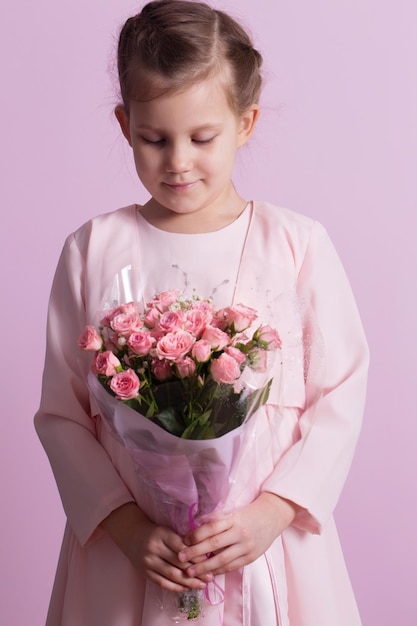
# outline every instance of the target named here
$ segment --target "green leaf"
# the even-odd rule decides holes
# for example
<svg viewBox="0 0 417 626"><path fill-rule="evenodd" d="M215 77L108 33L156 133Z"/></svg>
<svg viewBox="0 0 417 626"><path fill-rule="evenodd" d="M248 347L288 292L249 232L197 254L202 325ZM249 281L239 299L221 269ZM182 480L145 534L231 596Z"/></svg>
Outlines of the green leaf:
<svg viewBox="0 0 417 626"><path fill-rule="evenodd" d="M216 436L219 437L233 430L242 424L247 414L247 402L241 398L239 394L235 394L231 390L227 395L223 394L223 396L213 402L213 414L212 421Z"/></svg>
<svg viewBox="0 0 417 626"><path fill-rule="evenodd" d="M216 435L210 420L211 411L209 410L197 417L194 414L193 421L187 427L182 434L181 437L185 439L201 440L206 439L210 439L215 438Z"/></svg>
<svg viewBox="0 0 417 626"><path fill-rule="evenodd" d="M155 417L154 416L158 408L155 402L151 402L148 409L146 413L146 417L149 418Z"/></svg>
<svg viewBox="0 0 417 626"><path fill-rule="evenodd" d="M187 401L186 389L182 380L178 381L166 382L154 386L153 391L156 403L162 412L173 407L182 407Z"/></svg>
<svg viewBox="0 0 417 626"><path fill-rule="evenodd" d="M256 412L260 407L267 403L273 379L270 379L267 383L262 389L254 391L247 399L248 405L250 407L249 412L249 416Z"/></svg>
<svg viewBox="0 0 417 626"><path fill-rule="evenodd" d="M173 407L169 407L160 412L152 417L151 420L158 425L168 432L176 436L181 437L184 430L184 426L177 412Z"/></svg>

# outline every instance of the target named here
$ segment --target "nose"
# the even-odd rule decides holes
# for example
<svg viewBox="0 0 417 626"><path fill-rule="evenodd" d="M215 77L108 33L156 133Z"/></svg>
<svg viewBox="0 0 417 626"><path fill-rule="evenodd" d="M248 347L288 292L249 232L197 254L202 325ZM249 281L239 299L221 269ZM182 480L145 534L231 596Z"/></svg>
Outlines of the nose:
<svg viewBox="0 0 417 626"><path fill-rule="evenodd" d="M192 169L192 163L191 146L186 144L185 142L180 142L169 145L166 155L166 171L169 173L173 173L177 174L187 172Z"/></svg>

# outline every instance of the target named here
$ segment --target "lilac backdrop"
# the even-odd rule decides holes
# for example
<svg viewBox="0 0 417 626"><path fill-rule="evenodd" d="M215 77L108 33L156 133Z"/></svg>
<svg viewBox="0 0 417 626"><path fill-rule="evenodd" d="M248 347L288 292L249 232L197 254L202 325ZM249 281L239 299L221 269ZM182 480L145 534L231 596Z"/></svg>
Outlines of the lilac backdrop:
<svg viewBox="0 0 417 626"><path fill-rule="evenodd" d="M351 278L371 346L372 364L365 424L357 455L337 512L338 523L365 626L413 626L417 623L415 499L417 421L413 391L416 385L416 297L409 280L416 270L415 231L417 144L417 90L415 64L417 56L417 5L414 0L301 0L295 3L276 0L215 0L214 5L229 10L249 26L266 59L266 84L259 130L237 163L235 181L244 195L281 204L317 218L328 227ZM112 61L116 33L123 20L139 6L133 0L92 0L88 2L20 1L0 4L2 98L1 137L2 334L5 352L2 358L2 428L0 461L2 482L0 620L3 625L43 625L65 520L51 473L32 426L32 416L37 408L43 359L46 306L53 273L65 236L89 217L146 198L130 163L130 156L111 114L115 101Z"/></svg>

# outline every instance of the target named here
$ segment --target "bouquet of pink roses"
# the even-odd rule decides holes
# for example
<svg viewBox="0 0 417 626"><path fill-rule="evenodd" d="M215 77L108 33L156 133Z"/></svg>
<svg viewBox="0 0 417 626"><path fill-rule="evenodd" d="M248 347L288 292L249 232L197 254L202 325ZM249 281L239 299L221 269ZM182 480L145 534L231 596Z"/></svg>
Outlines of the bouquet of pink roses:
<svg viewBox="0 0 417 626"><path fill-rule="evenodd" d="M78 341L83 349L95 352L92 369L108 392L128 406L141 413L172 434L189 439L208 439L218 437L237 427L267 399L269 384L252 392L245 383L245 371L248 367L254 372L265 372L267 368L267 351L281 347L277 332L268 326L259 326L250 338L245 333L257 317L255 310L241 305L215 310L211 301L197 298L184 299L178 291L167 291L156 295L141 315L136 304L132 302L114 308L102 319L98 330L88 325Z"/></svg>
<svg viewBox="0 0 417 626"><path fill-rule="evenodd" d="M267 353L280 347L280 340L276 330L262 324L249 333L257 317L255 309L240 305L216 310L210 300L182 297L179 291L166 291L155 296L142 313L134 302L123 304L107 312L97 328L88 325L78 341L81 348L94 352L89 384L104 419L116 437L128 448L133 459L143 495L140 506L155 523L169 526L182 536L203 519L218 511L226 511L233 507L230 497L231 487L245 439L245 426L250 416L267 402L271 380L267 380ZM195 589L176 595L171 615L175 620L196 618L203 613L203 594Z"/></svg>

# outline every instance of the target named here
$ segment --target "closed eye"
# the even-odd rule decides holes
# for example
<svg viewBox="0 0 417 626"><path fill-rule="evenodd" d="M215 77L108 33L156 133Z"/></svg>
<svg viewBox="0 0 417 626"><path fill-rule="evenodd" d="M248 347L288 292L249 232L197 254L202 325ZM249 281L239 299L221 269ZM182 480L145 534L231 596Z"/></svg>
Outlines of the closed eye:
<svg viewBox="0 0 417 626"><path fill-rule="evenodd" d="M206 139L192 139L193 143L200 144L208 144L214 141L215 137L214 135L213 137Z"/></svg>
<svg viewBox="0 0 417 626"><path fill-rule="evenodd" d="M142 136L141 135L140 139L143 143L156 146L164 146L167 140L164 138L152 140L146 137ZM210 143L214 141L215 137L215 136L205 139L201 139L193 138L191 139L192 143L199 145L209 144Z"/></svg>
<svg viewBox="0 0 417 626"><path fill-rule="evenodd" d="M162 145L165 143L165 139L152 140L142 136L142 137L139 138L146 144L157 145Z"/></svg>

